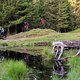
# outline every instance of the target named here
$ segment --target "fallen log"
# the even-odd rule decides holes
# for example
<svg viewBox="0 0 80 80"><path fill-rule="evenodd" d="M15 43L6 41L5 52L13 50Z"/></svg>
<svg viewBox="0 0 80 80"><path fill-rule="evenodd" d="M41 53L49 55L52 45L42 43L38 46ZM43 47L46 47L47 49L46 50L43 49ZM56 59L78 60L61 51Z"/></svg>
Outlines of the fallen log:
<svg viewBox="0 0 80 80"><path fill-rule="evenodd" d="M51 46L51 42L36 42L38 43L34 43L34 46Z"/></svg>
<svg viewBox="0 0 80 80"><path fill-rule="evenodd" d="M67 45L64 47L71 48L80 49L80 41L76 40L71 40L73 41L66 40L68 41L63 41L63 44Z"/></svg>
<svg viewBox="0 0 80 80"><path fill-rule="evenodd" d="M66 45L65 48L73 48L80 49L80 40L66 40L61 42ZM38 43L34 43L34 46L51 46L51 42L36 42ZM53 43L57 43L59 42L55 42Z"/></svg>

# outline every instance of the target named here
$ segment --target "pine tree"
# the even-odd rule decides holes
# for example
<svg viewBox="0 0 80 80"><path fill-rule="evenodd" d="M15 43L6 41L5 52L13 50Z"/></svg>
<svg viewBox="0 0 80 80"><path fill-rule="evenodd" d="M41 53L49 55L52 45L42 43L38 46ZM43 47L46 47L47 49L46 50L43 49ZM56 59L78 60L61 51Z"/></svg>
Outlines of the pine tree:
<svg viewBox="0 0 80 80"><path fill-rule="evenodd" d="M34 1L22 0L24 1L19 1L16 7L16 11L12 17L13 18L10 22L9 20L9 25L6 26L12 27L10 26L15 26L19 24L24 24L25 21L28 20L30 24L30 28L34 28L39 27L39 22L42 15L42 13L41 8L42 10L40 3L40 1L38 1L35 3L32 2Z"/></svg>
<svg viewBox="0 0 80 80"><path fill-rule="evenodd" d="M9 24L9 20L10 21L13 14L15 13L17 0L3 0L0 4L1 8L0 6L0 25L2 25L8 27L5 25Z"/></svg>
<svg viewBox="0 0 80 80"><path fill-rule="evenodd" d="M47 28L55 29L56 27L56 18L57 8L56 4L57 6L57 0L46 0L44 4L44 14L47 24Z"/></svg>
<svg viewBox="0 0 80 80"><path fill-rule="evenodd" d="M76 28L80 28L80 1L78 0L76 2L75 9L76 21Z"/></svg>
<svg viewBox="0 0 80 80"><path fill-rule="evenodd" d="M32 13L34 14L30 15L33 17L29 20L33 21L31 23L33 28L40 28L40 19L43 18L44 18L44 2L43 1L45 0L36 0L35 3L33 1L33 8Z"/></svg>
<svg viewBox="0 0 80 80"><path fill-rule="evenodd" d="M72 27L71 22L70 16L71 18L70 13L71 15L69 5L67 0L58 0L58 7L57 20L57 24L56 25L57 31L61 32L59 31L62 30L62 32L66 32L67 30L68 29Z"/></svg>

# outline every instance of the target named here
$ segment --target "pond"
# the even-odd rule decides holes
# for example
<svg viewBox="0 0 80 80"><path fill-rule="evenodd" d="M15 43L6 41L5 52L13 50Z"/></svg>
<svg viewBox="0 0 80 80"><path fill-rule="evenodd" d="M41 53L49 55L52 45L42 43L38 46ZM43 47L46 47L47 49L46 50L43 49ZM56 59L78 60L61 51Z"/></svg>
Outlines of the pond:
<svg viewBox="0 0 80 80"><path fill-rule="evenodd" d="M43 65L42 62L42 56L40 55L35 56L34 54L34 56L29 54L22 53L13 51L6 50L2 51L1 49L0 53L0 57L1 55L3 57L4 55L4 58L8 60L8 59L15 60L21 60L25 61L26 65L28 65L31 69L32 67L32 71L30 75L30 79L33 80L51 80L52 70L52 68L48 68L48 67Z"/></svg>

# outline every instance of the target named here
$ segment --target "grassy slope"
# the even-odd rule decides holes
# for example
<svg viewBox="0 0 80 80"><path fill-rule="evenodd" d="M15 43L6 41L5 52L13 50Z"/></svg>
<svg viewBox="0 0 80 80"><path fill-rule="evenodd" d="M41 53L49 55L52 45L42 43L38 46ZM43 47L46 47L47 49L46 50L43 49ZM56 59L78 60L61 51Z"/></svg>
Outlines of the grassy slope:
<svg viewBox="0 0 80 80"><path fill-rule="evenodd" d="M80 29L75 29L77 30L72 31L72 33L80 33Z"/></svg>
<svg viewBox="0 0 80 80"><path fill-rule="evenodd" d="M32 30L27 32L21 33L11 36L9 36L7 40L1 41L0 42L1 43L8 43L9 47L10 45L9 44L11 43L11 46L14 44L18 46L22 45L20 44L25 45L30 44L30 45L34 43L34 42L38 43L36 42L45 42L43 41L48 42L58 41L69 40L80 40L80 29L77 30L72 32L66 33L58 33L52 30L48 29L43 29L45 30L41 29L34 29Z"/></svg>

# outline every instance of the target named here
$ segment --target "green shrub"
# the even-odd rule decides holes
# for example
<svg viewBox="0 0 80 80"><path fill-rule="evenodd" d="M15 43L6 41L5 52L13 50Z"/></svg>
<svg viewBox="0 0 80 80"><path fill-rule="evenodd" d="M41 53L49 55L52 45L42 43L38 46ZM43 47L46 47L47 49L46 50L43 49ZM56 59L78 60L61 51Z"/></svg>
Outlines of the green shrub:
<svg viewBox="0 0 80 80"><path fill-rule="evenodd" d="M3 68L1 76L1 80L25 80L25 77L28 72L29 68L27 67L23 61L14 61L10 60L10 61L5 62Z"/></svg>
<svg viewBox="0 0 80 80"><path fill-rule="evenodd" d="M66 80L80 80L80 57L76 57L70 60L70 68L71 68L68 74L68 79Z"/></svg>
<svg viewBox="0 0 80 80"><path fill-rule="evenodd" d="M63 79L55 75L52 77L52 80L65 80L67 79Z"/></svg>

